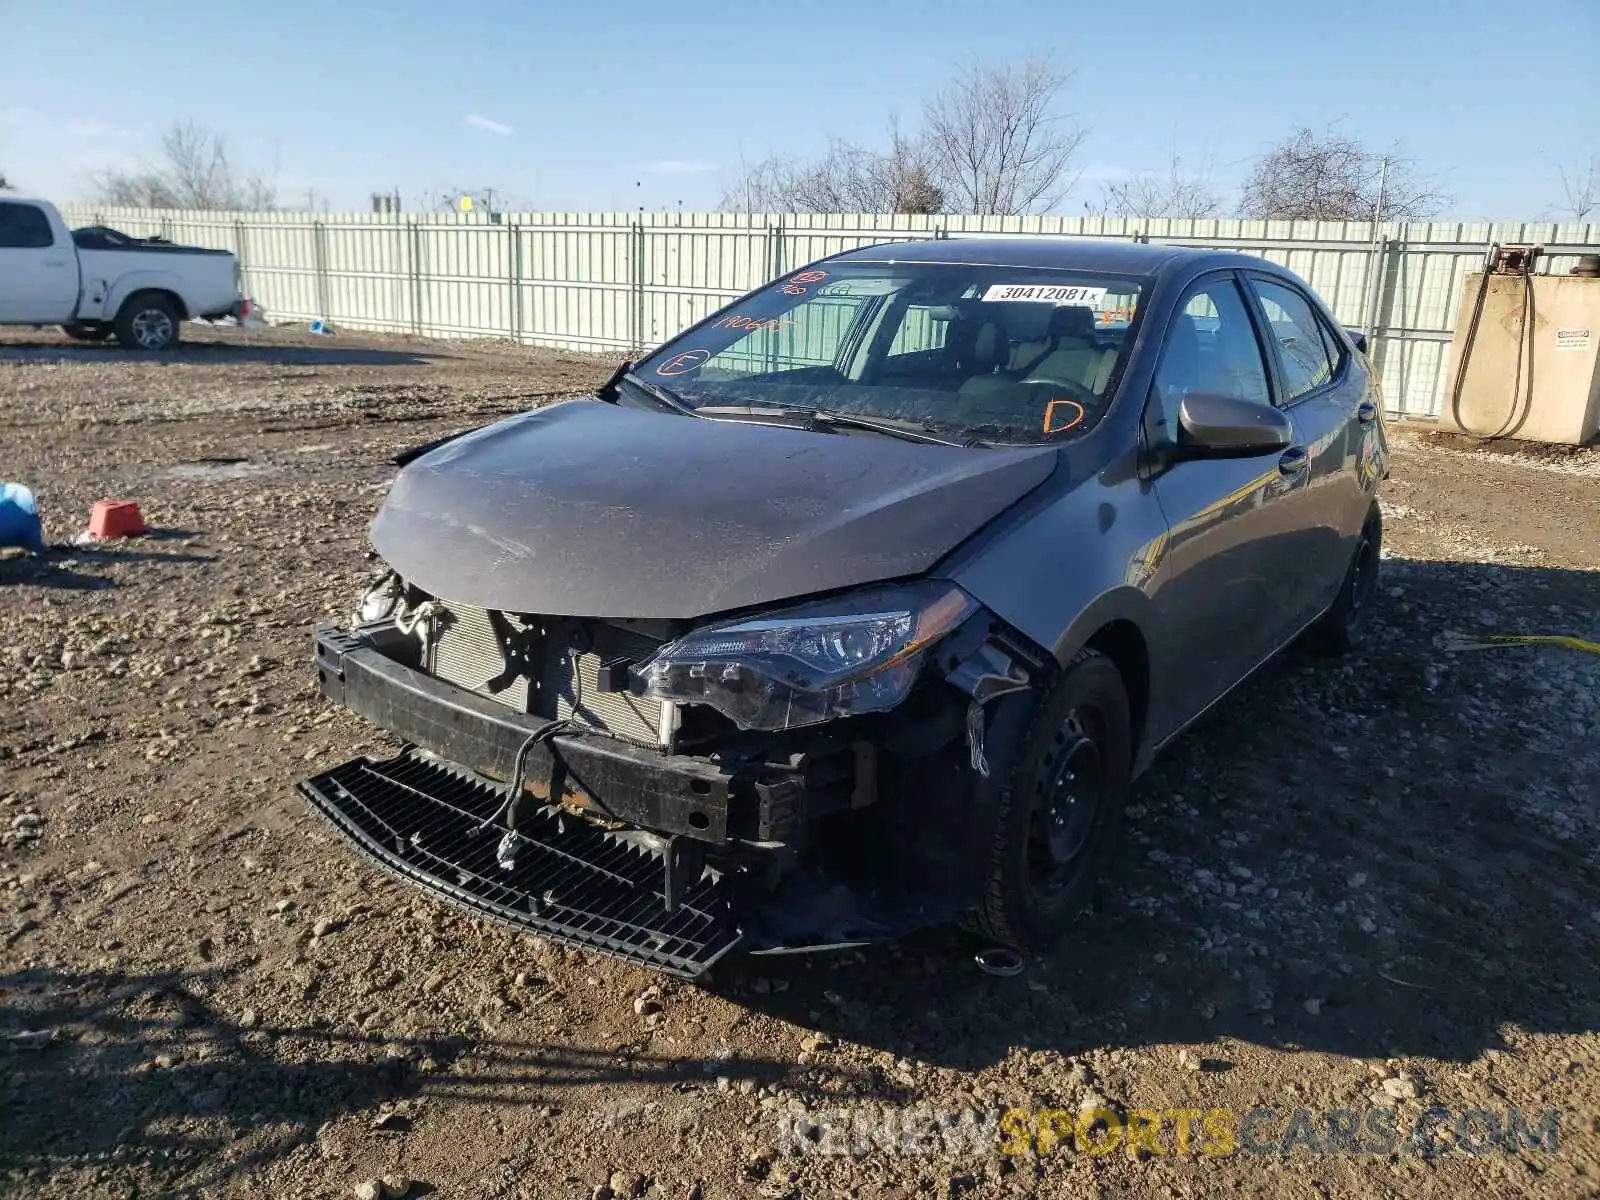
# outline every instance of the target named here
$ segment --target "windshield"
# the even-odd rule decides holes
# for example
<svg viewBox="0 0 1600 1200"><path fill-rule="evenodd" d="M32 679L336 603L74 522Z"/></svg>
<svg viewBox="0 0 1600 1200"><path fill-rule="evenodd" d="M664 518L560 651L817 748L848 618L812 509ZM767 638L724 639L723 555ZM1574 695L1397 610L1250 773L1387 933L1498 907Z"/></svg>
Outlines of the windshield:
<svg viewBox="0 0 1600 1200"><path fill-rule="evenodd" d="M851 263L828 263L781 278L667 344L634 368L641 381L670 390L684 406L699 409L756 407L818 410L915 424L931 432L992 442L1035 443L1079 436L1102 418L1122 374L1143 289L1136 278L1063 270L928 263Z"/></svg>

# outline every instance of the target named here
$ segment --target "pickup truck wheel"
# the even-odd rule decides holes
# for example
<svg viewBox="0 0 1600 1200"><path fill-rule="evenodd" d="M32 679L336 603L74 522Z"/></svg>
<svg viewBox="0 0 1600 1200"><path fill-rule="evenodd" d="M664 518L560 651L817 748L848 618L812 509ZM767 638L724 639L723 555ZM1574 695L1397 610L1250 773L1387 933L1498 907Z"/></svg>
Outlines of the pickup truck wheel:
<svg viewBox="0 0 1600 1200"><path fill-rule="evenodd" d="M1312 630L1312 641L1319 650L1332 655L1347 654L1358 648L1364 638L1378 588L1381 558L1382 532L1381 510L1374 505L1363 528L1344 580L1333 605Z"/></svg>
<svg viewBox="0 0 1600 1200"><path fill-rule="evenodd" d="M75 340L85 342L101 342L112 336L113 330L109 325L68 324L61 326L63 333Z"/></svg>
<svg viewBox="0 0 1600 1200"><path fill-rule="evenodd" d="M115 322L115 334L120 345L127 349L151 351L164 351L176 345L179 338L180 317L171 301L158 292L136 293L122 305Z"/></svg>
<svg viewBox="0 0 1600 1200"><path fill-rule="evenodd" d="M990 798L996 809L982 902L966 923L976 931L1021 951L1044 951L1060 937L1088 901L1113 838L1130 783L1131 727L1128 696L1120 673L1110 659L1090 649L1079 653L1040 705L1011 765L991 760L991 785L998 774L1000 787Z"/></svg>

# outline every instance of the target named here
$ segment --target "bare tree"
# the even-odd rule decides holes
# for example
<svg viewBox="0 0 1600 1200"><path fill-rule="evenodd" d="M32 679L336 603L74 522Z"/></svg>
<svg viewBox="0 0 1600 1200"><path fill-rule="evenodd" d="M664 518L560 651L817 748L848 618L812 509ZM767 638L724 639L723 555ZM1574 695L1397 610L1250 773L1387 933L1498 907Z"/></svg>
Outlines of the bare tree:
<svg viewBox="0 0 1600 1200"><path fill-rule="evenodd" d="M143 207L215 210L262 211L275 208L275 187L259 174L239 175L230 161L224 137L187 120L176 124L163 136L160 162L130 171L115 167L105 169L93 180L98 200L110 204Z"/></svg>
<svg viewBox="0 0 1600 1200"><path fill-rule="evenodd" d="M1221 208L1221 200L1213 189L1209 166L1197 174L1185 173L1178 153L1174 149L1165 175L1154 172L1139 172L1125 179L1106 183L1103 187L1103 210L1110 216L1157 219L1161 218L1196 219L1215 216Z"/></svg>
<svg viewBox="0 0 1600 1200"><path fill-rule="evenodd" d="M8 190L11 186L4 172L0 170L0 190Z"/></svg>
<svg viewBox="0 0 1600 1200"><path fill-rule="evenodd" d="M1557 167L1565 202L1561 210L1563 216L1570 214L1573 221L1583 221L1600 210L1600 156L1591 155L1585 164L1574 169L1570 175L1565 167Z"/></svg>
<svg viewBox="0 0 1600 1200"><path fill-rule="evenodd" d="M871 156L868 175L874 180L876 196L889 202L889 208L875 206L862 211L908 214L931 214L944 211L945 193L935 179L936 168L931 143L925 135L909 136L902 133L897 118L889 122L889 145L886 153Z"/></svg>
<svg viewBox="0 0 1600 1200"><path fill-rule="evenodd" d="M1380 155L1367 150L1355 139L1329 131L1321 136L1303 126L1257 161L1241 192L1242 215L1275 218L1349 220L1414 220L1432 215L1450 199L1420 175L1414 160L1391 152Z"/></svg>
<svg viewBox="0 0 1600 1200"><path fill-rule="evenodd" d="M891 121L888 150L879 152L841 139L833 139L825 156L809 164L774 156L752 164L742 164L738 175L723 192L722 208L737 211L933 213L942 210L944 196L934 181L927 143L903 136L897 125Z"/></svg>
<svg viewBox="0 0 1600 1200"><path fill-rule="evenodd" d="M1054 109L1072 75L1045 57L1030 59L1018 66L969 61L956 78L925 103L923 116L936 182L942 187L947 202L958 211L982 215L1030 213L1049 210L1078 181L1071 165L1088 132Z"/></svg>
<svg viewBox="0 0 1600 1200"><path fill-rule="evenodd" d="M742 157L734 179L724 184L720 202L721 210L746 213L782 211L791 207L784 185L794 168L793 162L774 156L754 162L745 161Z"/></svg>
<svg viewBox="0 0 1600 1200"><path fill-rule="evenodd" d="M737 176L724 192L722 207L740 212L772 211L1017 214L1048 210L1077 182L1071 164L1087 133L1053 110L1071 76L1043 57L1016 66L970 61L951 82L924 102L921 129L907 135L891 120L886 148L879 150L836 137L823 157L811 163L777 156L742 165Z"/></svg>
<svg viewBox="0 0 1600 1200"><path fill-rule="evenodd" d="M1330 131L1320 135L1308 127L1301 127L1258 159L1242 189L1241 212L1244 216L1277 219L1363 220L1410 221L1432 216L1450 199L1419 174L1415 161L1393 153L1374 154L1353 138Z"/></svg>

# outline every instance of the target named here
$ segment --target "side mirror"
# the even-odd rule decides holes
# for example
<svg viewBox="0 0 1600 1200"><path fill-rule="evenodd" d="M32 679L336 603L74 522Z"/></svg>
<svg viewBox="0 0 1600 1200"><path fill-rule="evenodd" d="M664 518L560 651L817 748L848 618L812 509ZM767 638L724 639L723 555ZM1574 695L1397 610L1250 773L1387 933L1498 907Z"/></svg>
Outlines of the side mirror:
<svg viewBox="0 0 1600 1200"><path fill-rule="evenodd" d="M1293 442L1293 425L1288 415L1278 409L1230 395L1207 393L1188 393L1180 403L1178 453L1184 458L1218 458L1249 457L1283 450Z"/></svg>
<svg viewBox="0 0 1600 1200"><path fill-rule="evenodd" d="M1364 355L1368 353L1368 340L1367 336L1364 332L1353 330L1347 328L1345 331L1358 351Z"/></svg>

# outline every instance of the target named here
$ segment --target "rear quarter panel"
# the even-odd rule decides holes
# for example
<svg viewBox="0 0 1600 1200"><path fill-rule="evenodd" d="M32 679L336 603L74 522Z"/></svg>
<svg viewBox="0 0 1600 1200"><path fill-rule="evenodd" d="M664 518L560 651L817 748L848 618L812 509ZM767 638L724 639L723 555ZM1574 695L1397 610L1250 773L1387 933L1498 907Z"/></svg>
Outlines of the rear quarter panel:
<svg viewBox="0 0 1600 1200"><path fill-rule="evenodd" d="M235 276L235 258L229 254L210 254L138 250L79 250L84 293L82 315L86 319L113 319L124 300L139 290L156 289L172 292L182 300L186 318L224 311L240 299Z"/></svg>

